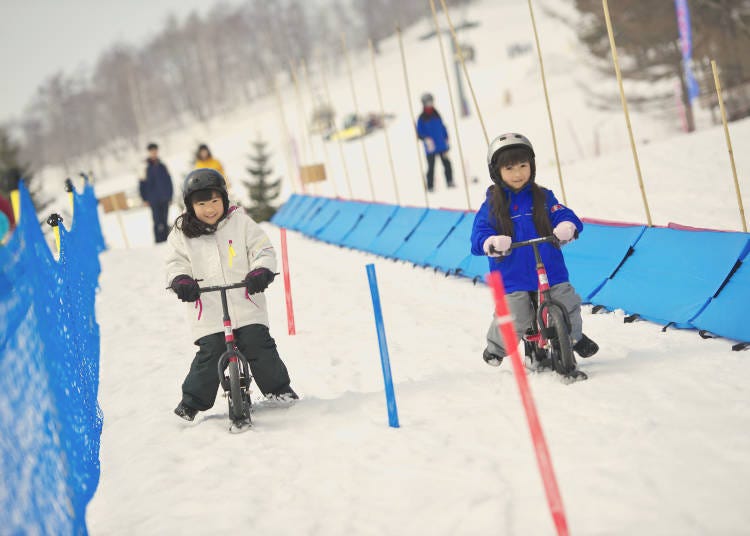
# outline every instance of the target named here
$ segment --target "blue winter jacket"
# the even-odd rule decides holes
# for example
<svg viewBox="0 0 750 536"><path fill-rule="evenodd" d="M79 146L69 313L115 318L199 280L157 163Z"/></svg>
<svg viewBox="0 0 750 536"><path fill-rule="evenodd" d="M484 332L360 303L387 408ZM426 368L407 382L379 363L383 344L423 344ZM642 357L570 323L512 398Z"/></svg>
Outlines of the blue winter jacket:
<svg viewBox="0 0 750 536"><path fill-rule="evenodd" d="M533 247L529 246L512 250L508 256L498 257L489 257L490 270L499 271L502 275L506 292L527 291L537 291L538 283ZM508 197L511 216L514 225L513 242L539 238L532 216L533 198L530 184L526 184L518 193L504 187L503 190ZM502 230L490 210L490 189L486 199L475 216L471 237L471 254L476 255L484 255L483 246L486 239L494 235L511 233ZM561 250L550 243L541 243L538 247L547 272L550 286L569 281L569 277ZM546 209L553 228L564 220L574 223L579 233L583 230L583 224L573 211L559 203L551 191L544 189L546 196Z"/></svg>
<svg viewBox="0 0 750 536"><path fill-rule="evenodd" d="M151 204L163 203L171 201L173 194L173 184L169 173L165 165L158 159L153 161L149 159L147 162L146 176L145 180L140 182L139 187L141 197L147 202Z"/></svg>
<svg viewBox="0 0 750 536"><path fill-rule="evenodd" d="M423 112L419 117L417 123L417 132L419 139L431 138L434 142L434 146L433 150L429 150L425 142L425 150L426 154L443 153L449 149L448 140L448 132L438 112L433 109L431 113Z"/></svg>

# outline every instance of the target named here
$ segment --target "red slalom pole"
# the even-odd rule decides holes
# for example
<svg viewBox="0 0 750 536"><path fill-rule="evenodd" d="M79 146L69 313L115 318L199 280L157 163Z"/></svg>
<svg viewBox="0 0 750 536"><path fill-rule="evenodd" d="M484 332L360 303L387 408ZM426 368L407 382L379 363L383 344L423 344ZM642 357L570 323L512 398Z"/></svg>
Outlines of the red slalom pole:
<svg viewBox="0 0 750 536"><path fill-rule="evenodd" d="M293 308L291 290L289 266L288 262L287 243L286 229L282 227L280 230L281 236L282 257L283 273L285 289L287 315L288 323L288 331L289 335L295 335L296 333Z"/></svg>
<svg viewBox="0 0 750 536"><path fill-rule="evenodd" d="M515 376L526 415L539 468L542 478L551 515L559 536L565 536L569 534L564 510L552 463L531 392L528 384L525 370L518 352L518 342L505 297L505 291L500 272L492 271L488 277L489 283L492 288L496 307L496 322L509 352Z"/></svg>

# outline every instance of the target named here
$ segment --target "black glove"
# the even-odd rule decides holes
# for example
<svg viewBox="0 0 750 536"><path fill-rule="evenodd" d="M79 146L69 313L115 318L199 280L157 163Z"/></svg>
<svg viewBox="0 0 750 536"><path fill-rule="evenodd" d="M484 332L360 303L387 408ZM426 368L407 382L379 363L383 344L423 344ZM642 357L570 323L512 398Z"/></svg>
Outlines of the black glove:
<svg viewBox="0 0 750 536"><path fill-rule="evenodd" d="M194 302L198 300L200 296L200 289L197 281L189 276L185 275L180 275L174 278L170 286L177 295L180 300L184 302Z"/></svg>
<svg viewBox="0 0 750 536"><path fill-rule="evenodd" d="M244 280L248 294L254 294L263 292L274 279L276 275L268 269L263 267L251 271L246 276Z"/></svg>

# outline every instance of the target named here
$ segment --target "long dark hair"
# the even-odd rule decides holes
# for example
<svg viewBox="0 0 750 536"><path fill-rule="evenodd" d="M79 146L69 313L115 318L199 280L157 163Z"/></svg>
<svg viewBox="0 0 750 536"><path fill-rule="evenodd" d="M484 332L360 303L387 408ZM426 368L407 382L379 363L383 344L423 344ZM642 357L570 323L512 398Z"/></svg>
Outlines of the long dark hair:
<svg viewBox="0 0 750 536"><path fill-rule="evenodd" d="M534 224L539 236L547 236L552 234L552 226L547 212L546 201L546 189L536 184L534 180L535 176L535 163L526 147L513 147L499 153L493 160L493 166L499 178L501 168L510 165L528 162L531 168L530 185L533 202L532 212ZM490 187L490 210L499 226L499 231L503 234L514 237L514 228L510 213L509 200L509 193L506 188L497 183Z"/></svg>
<svg viewBox="0 0 750 536"><path fill-rule="evenodd" d="M213 198L213 194L217 190L207 189L199 190L190 195L190 198L186 200L186 211L175 219L174 227L183 232L187 238L194 238L200 236L214 233L216 231L218 222L226 216L228 207L224 206L224 215L213 225L207 224L198 219L195 214L192 207L193 203L201 201L208 201Z"/></svg>
<svg viewBox="0 0 750 536"><path fill-rule="evenodd" d="M207 153L207 159L208 159L212 158L212 154L210 150L206 144L200 144L198 148L195 155L195 159L196 161L201 160L201 156L200 155L201 151L205 149Z"/></svg>

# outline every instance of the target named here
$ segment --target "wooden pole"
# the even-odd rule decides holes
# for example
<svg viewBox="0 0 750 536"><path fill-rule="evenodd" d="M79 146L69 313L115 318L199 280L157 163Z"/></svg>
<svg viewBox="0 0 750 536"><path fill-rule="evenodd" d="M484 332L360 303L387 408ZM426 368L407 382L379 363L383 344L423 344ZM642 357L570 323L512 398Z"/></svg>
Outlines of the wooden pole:
<svg viewBox="0 0 750 536"><path fill-rule="evenodd" d="M556 165L564 204L567 205L567 198L563 180L556 137L556 133L554 125L546 80L543 60L539 38L532 4L532 0L528 0L530 15L535 38L536 45L540 67L541 76L544 92L550 127L552 136Z"/></svg>
<svg viewBox="0 0 750 536"><path fill-rule="evenodd" d="M396 26L402 62L406 93L410 114L410 120L413 121L415 116L412 103L411 93L405 56L402 35L400 27ZM419 139L415 137L417 156L421 177L420 181L423 187L424 194L425 206L429 208L429 200L427 190L425 173L422 161L420 143Z"/></svg>
<svg viewBox="0 0 750 536"><path fill-rule="evenodd" d="M637 176L648 224L649 226L653 225L645 190L631 125L626 98L624 92L621 74L613 32L607 0L602 0L606 23L610 42L613 61L616 74L624 113L635 165Z"/></svg>
<svg viewBox="0 0 750 536"><path fill-rule="evenodd" d="M371 60L380 109L383 125L383 129L386 145L390 169L392 177L396 199L396 203L399 205L401 204L394 164L390 141L388 133L385 115L385 110L383 102L381 89L375 59L375 53L373 44L371 39L368 39L368 45L370 50Z"/></svg>
<svg viewBox="0 0 750 536"><path fill-rule="evenodd" d="M296 68L293 62L289 59L289 63L291 71L296 94L299 106L298 112L300 116L302 130L301 134L303 139L303 144L307 150L304 154L304 161L309 164L313 157L313 153L306 126L306 113L298 79Z"/></svg>
<svg viewBox="0 0 750 536"><path fill-rule="evenodd" d="M726 140L734 182L738 205L741 219L743 232L747 232L748 230L741 195L730 136L726 116L722 92L721 85L715 60L711 60L711 64L715 83L716 89Z"/></svg>
<svg viewBox="0 0 750 536"><path fill-rule="evenodd" d="M443 11L446 17L455 48L465 76L480 123L487 144L488 146L490 142L483 118L478 103L468 71L462 49L458 41L455 29L451 19L447 5L445 0L440 0Z"/></svg>
<svg viewBox="0 0 750 536"><path fill-rule="evenodd" d="M351 200L353 197L351 182L343 149L343 144L340 138L337 138L337 143L347 186L349 197ZM321 76L328 105L332 110L332 101L327 80L326 72L326 65L321 65ZM336 127L334 119L334 130Z"/></svg>
<svg viewBox="0 0 750 536"><path fill-rule="evenodd" d="M342 48L346 61L352 95L355 113L359 120L360 113L356 96L356 92L351 65L345 34L341 33L341 38ZM363 135L360 140L367 173L369 187L372 201L375 201L375 196L369 160Z"/></svg>
<svg viewBox="0 0 750 536"><path fill-rule="evenodd" d="M302 60L302 67L304 79L309 91L314 115L315 105L315 97L314 92L309 75L307 64L305 60ZM324 140L321 139L321 144L323 148L325 166L330 169L328 152ZM331 176L330 181L332 185L335 197L338 198L339 194L335 180ZM328 180L328 173L326 173L326 180Z"/></svg>
<svg viewBox="0 0 750 536"><path fill-rule="evenodd" d="M118 198L117 194L112 196L112 203L116 216L121 232L126 249L130 249L130 246L126 230L122 217L121 213L121 209L126 207L120 207Z"/></svg>
<svg viewBox="0 0 750 536"><path fill-rule="evenodd" d="M276 83L275 76L272 77L272 82L278 109L283 130L286 136L286 142L287 144L291 143L292 138L286 121L281 96ZM299 175L299 169L289 157L289 151L285 149L285 157L290 175L290 180L294 193L298 192L297 184L291 176L296 176L301 185L301 178ZM301 188L304 194L304 185L302 185Z"/></svg>
<svg viewBox="0 0 750 536"><path fill-rule="evenodd" d="M450 80L445 53L443 45L441 31L436 12L434 0L429 0L431 11L441 54L444 73L450 101L456 135L457 146L458 146L465 187L467 206L468 210L471 210L471 204L469 192L468 182L464 160L458 125L458 120L456 112L452 89L451 88Z"/></svg>

